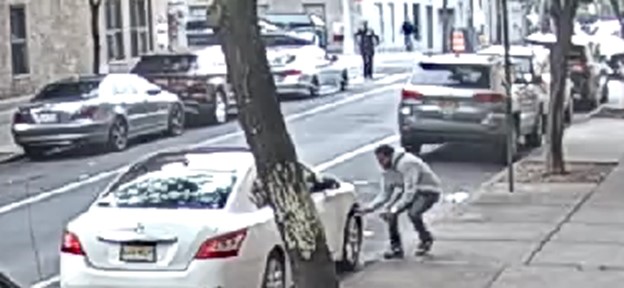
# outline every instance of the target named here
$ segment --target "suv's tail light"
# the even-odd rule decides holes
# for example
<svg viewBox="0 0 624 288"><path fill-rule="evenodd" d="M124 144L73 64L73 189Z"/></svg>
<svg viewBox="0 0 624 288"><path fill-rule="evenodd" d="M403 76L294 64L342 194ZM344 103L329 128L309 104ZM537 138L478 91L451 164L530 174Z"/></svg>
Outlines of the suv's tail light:
<svg viewBox="0 0 624 288"><path fill-rule="evenodd" d="M200 247L195 256L195 259L204 259L223 258L234 257L238 256L238 254L243 242L245 239L247 234L247 230L243 229L213 238L206 240Z"/></svg>
<svg viewBox="0 0 624 288"><path fill-rule="evenodd" d="M61 247L61 252L76 255L85 255L80 242L77 236L73 233L66 231L65 231L63 235L63 237Z"/></svg>
<svg viewBox="0 0 624 288"><path fill-rule="evenodd" d="M419 92L411 90L405 89L404 88L401 92L401 96L402 100L420 100L423 98L423 94L422 94Z"/></svg>
<svg viewBox="0 0 624 288"><path fill-rule="evenodd" d="M504 98L502 94L494 93L478 93L473 96L473 97L475 101L485 103L494 103L503 102Z"/></svg>
<svg viewBox="0 0 624 288"><path fill-rule="evenodd" d="M586 69L586 65L582 63L575 63L571 65L571 70L575 72L584 72Z"/></svg>
<svg viewBox="0 0 624 288"><path fill-rule="evenodd" d="M25 123L29 122L28 119L28 118L24 112L18 111L13 115L13 123L16 124Z"/></svg>
<svg viewBox="0 0 624 288"><path fill-rule="evenodd" d="M301 75L302 73L302 71L298 70L288 70L282 73L285 76L292 76Z"/></svg>
<svg viewBox="0 0 624 288"><path fill-rule="evenodd" d="M95 119L97 116L98 111L98 107L94 106L85 106L80 109L72 118L75 119Z"/></svg>

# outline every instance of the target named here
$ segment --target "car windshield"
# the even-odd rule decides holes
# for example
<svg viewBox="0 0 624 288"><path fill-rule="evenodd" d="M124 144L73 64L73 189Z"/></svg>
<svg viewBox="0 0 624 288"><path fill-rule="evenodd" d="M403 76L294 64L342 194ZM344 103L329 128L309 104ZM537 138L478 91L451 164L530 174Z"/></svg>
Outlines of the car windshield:
<svg viewBox="0 0 624 288"><path fill-rule="evenodd" d="M37 94L34 100L41 100L64 99L81 99L95 97L97 93L100 81L80 81L82 82L60 83L55 83L48 85Z"/></svg>
<svg viewBox="0 0 624 288"><path fill-rule="evenodd" d="M454 87L458 88L487 89L490 85L490 71L489 67L481 65L433 64L435 63L420 63L413 74L411 80L411 84L418 85L430 85Z"/></svg>
<svg viewBox="0 0 624 288"><path fill-rule="evenodd" d="M194 169L186 167L180 163L173 163L164 166L159 170L146 173L133 173L127 178L126 175L98 200L97 205L103 207L154 208L175 209L179 208L202 209L223 209L237 181L236 172L226 171L218 171Z"/></svg>
<svg viewBox="0 0 624 288"><path fill-rule="evenodd" d="M196 55L151 55L149 56L143 56L132 70L132 73L140 74L161 73L177 73L190 71L196 64Z"/></svg>

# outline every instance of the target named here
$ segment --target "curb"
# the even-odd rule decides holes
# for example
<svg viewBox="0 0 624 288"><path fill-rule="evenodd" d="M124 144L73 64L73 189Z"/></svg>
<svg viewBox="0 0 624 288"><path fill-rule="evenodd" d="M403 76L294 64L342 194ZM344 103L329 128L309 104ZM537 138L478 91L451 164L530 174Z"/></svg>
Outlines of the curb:
<svg viewBox="0 0 624 288"><path fill-rule="evenodd" d="M3 164L15 162L23 159L26 158L25 154L21 153L7 153L6 155L0 154L0 164Z"/></svg>

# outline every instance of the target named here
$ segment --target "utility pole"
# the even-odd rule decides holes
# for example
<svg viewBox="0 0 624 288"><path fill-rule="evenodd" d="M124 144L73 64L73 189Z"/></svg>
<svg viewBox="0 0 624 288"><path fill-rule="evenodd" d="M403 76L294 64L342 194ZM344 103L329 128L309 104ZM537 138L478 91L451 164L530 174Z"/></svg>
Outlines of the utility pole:
<svg viewBox="0 0 624 288"><path fill-rule="evenodd" d="M512 113L511 70L509 34L509 25L507 0L501 0L502 8L500 12L502 16L502 27L504 51L504 59L505 81L506 83L505 88L507 96L506 99L507 141L507 152L508 180L509 190L512 194L514 191L514 169L513 156L516 144L514 141L517 141L514 131L515 129L515 125Z"/></svg>
<svg viewBox="0 0 624 288"><path fill-rule="evenodd" d="M443 10L442 14L443 20L442 18L443 23L442 44L442 51L446 53L450 51L449 46L449 40L450 36L449 31L449 25L448 4L448 0L443 0L442 10Z"/></svg>

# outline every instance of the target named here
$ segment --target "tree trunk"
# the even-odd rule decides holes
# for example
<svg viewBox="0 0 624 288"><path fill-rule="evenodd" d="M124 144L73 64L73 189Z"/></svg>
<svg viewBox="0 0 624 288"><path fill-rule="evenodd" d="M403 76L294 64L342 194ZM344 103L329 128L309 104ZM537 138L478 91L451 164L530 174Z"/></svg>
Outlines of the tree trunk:
<svg viewBox="0 0 624 288"><path fill-rule="evenodd" d="M5 288L19 288L21 287L14 282L8 277L5 274L1 273L0 274L0 287Z"/></svg>
<svg viewBox="0 0 624 288"><path fill-rule="evenodd" d="M239 111L238 118L246 136L247 142L255 158L258 177L253 196L273 208L276 222L286 248L293 271L295 288L339 287L336 271L327 244L322 224L304 180L302 167L299 163L294 145L287 130L277 99L276 89L266 58L266 50L260 37L255 0L215 0L208 13L218 19L219 34L228 70L228 75L235 93Z"/></svg>
<svg viewBox="0 0 624 288"><path fill-rule="evenodd" d="M91 35L93 47L93 57L92 70L93 74L99 74L100 70L100 53L101 48L100 43L100 27L99 22L100 16L99 12L102 0L89 0L90 11L91 21Z"/></svg>
<svg viewBox="0 0 624 288"><path fill-rule="evenodd" d="M559 0L553 0L551 3L551 13L556 27L555 32L557 43L552 46L550 56L552 81L551 82L551 92L549 105L548 126L547 132L548 138L546 156L546 172L553 174L562 174L566 172L563 151L564 119L564 101L568 68L568 61L567 56L572 46L571 41L573 33L573 22L578 4L578 0L564 0L563 6Z"/></svg>

